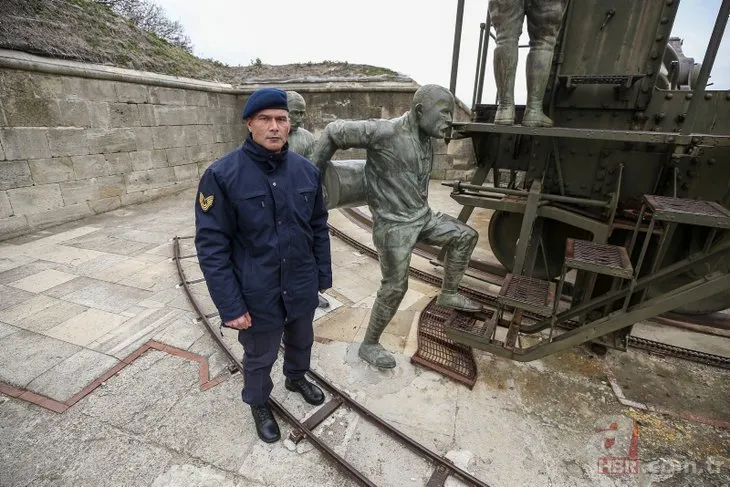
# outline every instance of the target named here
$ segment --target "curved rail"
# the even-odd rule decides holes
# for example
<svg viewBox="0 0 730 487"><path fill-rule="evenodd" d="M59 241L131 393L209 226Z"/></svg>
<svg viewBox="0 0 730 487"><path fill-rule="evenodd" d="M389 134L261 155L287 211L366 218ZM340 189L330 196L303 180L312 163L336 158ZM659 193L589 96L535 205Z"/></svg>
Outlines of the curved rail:
<svg viewBox="0 0 730 487"><path fill-rule="evenodd" d="M421 455L435 464L436 470L443 478L450 475L472 486L483 487L489 487L489 485L461 469L384 421L375 414L357 402L347 394L339 389L315 371L311 370L307 374L311 376L334 396L340 398L344 404L356 411L387 434L401 442L412 451ZM336 466L356 481L359 485L376 487L376 485L314 434L312 430L294 416L281 404L274 399L269 398L273 408L290 424L299 431L319 450L334 462ZM189 256L180 256L179 240L190 238L175 236L173 248L174 259L181 280L181 284L192 306L218 345L224 352L239 371L243 375L243 366L230 348L222 340L209 318L203 311L190 289L191 282L204 282L199 280L195 281L188 281L181 264L182 259Z"/></svg>

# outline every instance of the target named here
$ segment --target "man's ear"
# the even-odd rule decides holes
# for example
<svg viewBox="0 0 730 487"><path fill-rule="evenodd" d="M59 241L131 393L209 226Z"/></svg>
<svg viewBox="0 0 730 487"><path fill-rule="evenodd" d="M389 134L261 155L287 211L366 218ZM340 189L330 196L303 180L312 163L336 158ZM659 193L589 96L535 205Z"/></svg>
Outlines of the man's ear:
<svg viewBox="0 0 730 487"><path fill-rule="evenodd" d="M420 118L421 118L423 114L423 105L422 103L418 103L415 107L415 112L419 119Z"/></svg>
<svg viewBox="0 0 730 487"><path fill-rule="evenodd" d="M250 134L251 130L251 118L249 117L250 118L245 119L245 124L247 129Z"/></svg>

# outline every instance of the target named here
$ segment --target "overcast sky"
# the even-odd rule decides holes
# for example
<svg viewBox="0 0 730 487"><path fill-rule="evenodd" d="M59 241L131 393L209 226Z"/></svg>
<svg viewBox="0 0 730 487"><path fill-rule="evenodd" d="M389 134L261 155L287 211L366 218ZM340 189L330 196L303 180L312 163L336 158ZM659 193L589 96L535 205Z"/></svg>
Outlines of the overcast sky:
<svg viewBox="0 0 730 487"><path fill-rule="evenodd" d="M204 0L155 0L173 20L180 20L195 46L194 53L200 57L213 58L232 65L247 65L256 57L268 64L281 64L325 61L345 61L386 67L411 77L421 84L434 83L449 87L457 0L366 0L361 2L337 0ZM721 0L682 0L672 34L684 38L683 53L701 63ZM466 0L457 90L457 94L467 105L471 105L480 23L485 21L488 0ZM713 88L730 89L730 32L727 32L712 73ZM485 89L485 103L495 100L490 52ZM522 50L519 73L523 73L525 54ZM518 79L517 102L524 101L519 84Z"/></svg>

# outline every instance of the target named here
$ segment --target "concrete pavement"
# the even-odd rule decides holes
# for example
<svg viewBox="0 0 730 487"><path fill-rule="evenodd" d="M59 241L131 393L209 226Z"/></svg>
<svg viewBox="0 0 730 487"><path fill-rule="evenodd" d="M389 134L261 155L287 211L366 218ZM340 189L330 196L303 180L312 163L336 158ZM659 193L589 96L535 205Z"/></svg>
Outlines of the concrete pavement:
<svg viewBox="0 0 730 487"><path fill-rule="evenodd" d="M196 317L181 288L172 256L171 236L193 234L193 190L179 195L125 208L0 243L0 485L309 486L352 485L306 442L265 444L256 438L248 409L240 402L241 377L227 373L227 361ZM334 307L316 320L312 367L402 430L493 486L602 485L718 486L730 484L730 413L727 407L730 390L727 372L633 351L596 357L584 347L524 365L476 351L480 378L472 390L431 371L410 364L419 312L439 290L412 279L405 300L383 337L384 345L397 354L398 368L382 372L362 363L356 355L356 342L362 339L380 276L377 263L333 237L334 287L328 292ZM378 486L425 485L431 471L427 464L389 440L353 413L342 409L317 430L334 449L364 471ZM274 395L302 419L314 410L283 388L281 370L277 366ZM705 343L716 353L730 354L728 340L672 332L673 341ZM448 190L434 181L431 188L431 205L455 215L459 207L448 198ZM629 400L651 403L678 414L662 415L624 406L616 398L612 384ZM369 234L333 211L331 223L369 244ZM188 279L202 277L195 259L183 260ZM209 313L214 311L203 284L192 287ZM182 254L195 253L191 240L181 240ZM477 213L475 221L480 228L488 221L488 213ZM413 265L434 270L424 259L414 256ZM224 331L228 343L238 348L234 332ZM627 471L617 476L599 472L620 468ZM682 418L681 413L692 413L703 422ZM284 437L291 429L281 421ZM486 253L484 236L478 252Z"/></svg>

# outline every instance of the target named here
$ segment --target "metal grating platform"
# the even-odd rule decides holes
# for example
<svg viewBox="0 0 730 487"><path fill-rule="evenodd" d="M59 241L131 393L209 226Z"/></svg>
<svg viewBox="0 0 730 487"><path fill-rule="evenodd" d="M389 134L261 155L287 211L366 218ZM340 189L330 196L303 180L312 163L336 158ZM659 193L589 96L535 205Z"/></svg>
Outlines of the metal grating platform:
<svg viewBox="0 0 730 487"><path fill-rule="evenodd" d="M607 275L628 279L632 278L633 272L633 268L628 255L627 250L623 247L592 242L584 240L567 239L566 246L565 263L567 267Z"/></svg>
<svg viewBox="0 0 730 487"><path fill-rule="evenodd" d="M472 388L476 382L477 370L472 348L454 341L447 337L446 330L449 326L465 330L473 329L476 324L476 319L459 313L452 309L436 305L434 297L422 312L419 320L417 336L418 348L410 361L436 371L463 383Z"/></svg>
<svg viewBox="0 0 730 487"><path fill-rule="evenodd" d="M498 300L501 304L528 311L545 316L551 316L555 294L555 284L546 281L519 275L508 274L505 279L499 293Z"/></svg>
<svg viewBox="0 0 730 487"><path fill-rule="evenodd" d="M730 229L730 211L717 203L709 201L675 198L652 195L644 195L644 199L653 213L653 217L657 220L693 225L707 226L709 227Z"/></svg>

